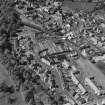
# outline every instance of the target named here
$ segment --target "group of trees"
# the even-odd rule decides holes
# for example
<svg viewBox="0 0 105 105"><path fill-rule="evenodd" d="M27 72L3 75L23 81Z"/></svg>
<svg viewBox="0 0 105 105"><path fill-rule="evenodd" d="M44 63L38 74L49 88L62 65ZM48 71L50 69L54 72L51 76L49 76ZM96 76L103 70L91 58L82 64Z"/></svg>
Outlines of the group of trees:
<svg viewBox="0 0 105 105"><path fill-rule="evenodd" d="M0 0L0 46L3 51L6 49L12 50L11 49L11 45L10 41L11 37L13 37L16 33L16 31L19 27L19 21L20 21L18 12L16 11L14 7L14 2L15 4L14 0Z"/></svg>

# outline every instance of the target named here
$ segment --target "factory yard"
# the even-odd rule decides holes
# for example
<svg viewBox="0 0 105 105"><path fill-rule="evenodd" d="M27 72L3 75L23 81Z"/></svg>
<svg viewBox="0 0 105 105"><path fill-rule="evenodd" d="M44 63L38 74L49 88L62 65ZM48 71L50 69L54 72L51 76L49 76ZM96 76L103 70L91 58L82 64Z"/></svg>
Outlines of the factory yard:
<svg viewBox="0 0 105 105"><path fill-rule="evenodd" d="M0 52L0 105L105 105L105 67L103 66L105 63L105 11L105 1L84 0L84 2L80 0L44 0L11 0L11 2L6 0L4 1L0 1L1 5L0 6Z"/></svg>

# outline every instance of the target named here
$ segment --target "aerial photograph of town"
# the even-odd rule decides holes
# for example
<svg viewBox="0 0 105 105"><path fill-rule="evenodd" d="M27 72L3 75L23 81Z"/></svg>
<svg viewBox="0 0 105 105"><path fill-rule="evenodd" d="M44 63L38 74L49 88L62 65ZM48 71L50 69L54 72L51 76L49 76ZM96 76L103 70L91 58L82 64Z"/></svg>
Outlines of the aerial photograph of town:
<svg viewBox="0 0 105 105"><path fill-rule="evenodd" d="M0 105L105 105L105 0L0 0Z"/></svg>

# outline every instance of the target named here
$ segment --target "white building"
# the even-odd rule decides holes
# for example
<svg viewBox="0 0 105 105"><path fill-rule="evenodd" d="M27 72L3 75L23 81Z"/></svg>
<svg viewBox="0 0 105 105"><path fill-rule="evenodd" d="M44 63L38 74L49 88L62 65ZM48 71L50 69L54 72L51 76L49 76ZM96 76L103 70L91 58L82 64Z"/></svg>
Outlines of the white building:
<svg viewBox="0 0 105 105"><path fill-rule="evenodd" d="M73 81L77 86L79 83L78 79L76 78L72 71L71 72L71 77Z"/></svg>
<svg viewBox="0 0 105 105"><path fill-rule="evenodd" d="M77 68L76 67L72 65L72 69L73 71L77 71Z"/></svg>
<svg viewBox="0 0 105 105"><path fill-rule="evenodd" d="M78 84L78 87L81 92L81 94L85 94L86 90L82 85L81 83L80 85L80 83L73 73L72 71L71 73L71 77L73 81L77 86Z"/></svg>
<svg viewBox="0 0 105 105"><path fill-rule="evenodd" d="M81 91L82 94L85 94L86 90L82 85L83 84L79 84L78 86Z"/></svg>
<svg viewBox="0 0 105 105"><path fill-rule="evenodd" d="M50 62L44 58L42 58L41 61L46 64L50 66Z"/></svg>
<svg viewBox="0 0 105 105"><path fill-rule="evenodd" d="M65 59L62 63L63 67L67 69L69 66L70 65L68 61L66 60Z"/></svg>
<svg viewBox="0 0 105 105"><path fill-rule="evenodd" d="M91 89L94 90L95 94L100 95L100 91L96 85L88 78L86 77L85 79L85 83L90 86Z"/></svg>

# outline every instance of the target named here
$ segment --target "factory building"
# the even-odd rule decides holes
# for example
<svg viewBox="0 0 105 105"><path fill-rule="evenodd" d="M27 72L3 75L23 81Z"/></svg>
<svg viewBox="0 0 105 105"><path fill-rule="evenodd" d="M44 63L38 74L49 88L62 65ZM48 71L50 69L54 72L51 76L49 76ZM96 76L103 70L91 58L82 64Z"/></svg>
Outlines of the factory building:
<svg viewBox="0 0 105 105"><path fill-rule="evenodd" d="M81 91L81 94L85 94L86 93L86 89L80 84L78 86Z"/></svg>
<svg viewBox="0 0 105 105"><path fill-rule="evenodd" d="M69 103L67 104L72 105L79 105L71 98L68 99Z"/></svg>
<svg viewBox="0 0 105 105"><path fill-rule="evenodd" d="M47 51L48 51L48 49L44 49L44 50L39 51L39 55L43 54L41 55L45 56Z"/></svg>
<svg viewBox="0 0 105 105"><path fill-rule="evenodd" d="M46 40L38 43L38 47L39 51L43 51L44 49L48 49L48 52L51 54L56 53L63 52L63 50L61 46L59 45L57 46L53 41L49 40Z"/></svg>
<svg viewBox="0 0 105 105"><path fill-rule="evenodd" d="M100 91L96 85L88 78L86 77L85 79L85 83L90 86L91 89L94 90L95 94L100 95Z"/></svg>
<svg viewBox="0 0 105 105"><path fill-rule="evenodd" d="M16 51L19 46L19 42L18 38L11 38L11 41L13 50L15 50Z"/></svg>
<svg viewBox="0 0 105 105"><path fill-rule="evenodd" d="M71 70L71 77L75 84L78 85L79 90L80 88L81 94L85 94L86 90L82 85L81 83L80 85L80 83Z"/></svg>
<svg viewBox="0 0 105 105"><path fill-rule="evenodd" d="M39 47L39 51L45 49L42 43L38 43Z"/></svg>
<svg viewBox="0 0 105 105"><path fill-rule="evenodd" d="M79 82L71 70L71 77L74 83L77 85L79 84Z"/></svg>

